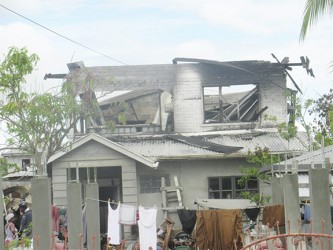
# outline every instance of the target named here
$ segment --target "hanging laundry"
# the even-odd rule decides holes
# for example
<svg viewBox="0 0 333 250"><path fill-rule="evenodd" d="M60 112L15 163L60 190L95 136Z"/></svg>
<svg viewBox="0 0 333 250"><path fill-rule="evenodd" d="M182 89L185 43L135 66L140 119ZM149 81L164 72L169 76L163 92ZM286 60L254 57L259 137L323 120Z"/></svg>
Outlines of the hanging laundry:
<svg viewBox="0 0 333 250"><path fill-rule="evenodd" d="M196 215L197 219L196 226L196 247L199 249L226 249L230 250L234 249L234 240L237 240L237 245L241 246L242 222L242 211L239 209L224 209L220 210L205 210L197 211Z"/></svg>
<svg viewBox="0 0 333 250"><path fill-rule="evenodd" d="M136 218L137 208L134 206L122 204L120 204L119 221L120 224L129 225L136 225L137 220Z"/></svg>
<svg viewBox="0 0 333 250"><path fill-rule="evenodd" d="M120 244L120 229L119 218L120 202L118 205L116 209L112 209L111 204L110 206L110 201L108 201L108 226L107 237L111 239L110 240L107 244L118 245Z"/></svg>
<svg viewBox="0 0 333 250"><path fill-rule="evenodd" d="M59 209L58 213L59 219L58 217L59 227L58 237L60 240L64 240L66 238L64 237L67 232L67 210L66 208L62 208L60 209Z"/></svg>
<svg viewBox="0 0 333 250"><path fill-rule="evenodd" d="M52 212L51 210L52 218L52 231L57 232L59 231L59 223L58 218L59 220L59 216L58 214L59 210L56 206L52 205Z"/></svg>
<svg viewBox="0 0 333 250"><path fill-rule="evenodd" d="M270 206L265 206L263 209L263 215L262 222L265 226L266 225L269 223L269 227L271 228L275 226L276 226L277 221L279 222L279 226L281 226L285 225L285 220L284 205L272 205Z"/></svg>
<svg viewBox="0 0 333 250"><path fill-rule="evenodd" d="M180 220L182 227L182 229L185 233L190 234L191 234L193 230L196 223L196 210L179 209L178 211L177 209L178 216Z"/></svg>
<svg viewBox="0 0 333 250"><path fill-rule="evenodd" d="M83 243L86 243L87 241L87 228L86 213L86 206L84 206L82 210L82 222L83 230L82 228L83 232L82 237Z"/></svg>
<svg viewBox="0 0 333 250"><path fill-rule="evenodd" d="M309 204L305 204L304 207L304 221L306 222L310 222L311 214L310 206Z"/></svg>
<svg viewBox="0 0 333 250"><path fill-rule="evenodd" d="M156 250L157 242L156 227L156 223L157 209L155 208L146 209L142 207L139 207L139 216L140 218L138 222L139 228L139 239L140 249L147 249L152 248L152 250Z"/></svg>
<svg viewBox="0 0 333 250"><path fill-rule="evenodd" d="M260 207L257 207L253 208L248 208L244 209L244 211L247 216L251 221L255 222L257 219L260 212Z"/></svg>

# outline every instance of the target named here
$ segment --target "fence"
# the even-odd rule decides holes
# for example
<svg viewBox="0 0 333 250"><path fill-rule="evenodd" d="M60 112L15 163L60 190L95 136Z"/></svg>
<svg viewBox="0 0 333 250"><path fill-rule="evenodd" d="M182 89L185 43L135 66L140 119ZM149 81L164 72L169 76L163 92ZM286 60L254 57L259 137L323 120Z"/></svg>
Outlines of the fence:
<svg viewBox="0 0 333 250"><path fill-rule="evenodd" d="M299 219L298 224L298 233L290 233L290 221L287 222L287 234L281 234L279 224L278 222L276 227L277 235L270 236L268 231L267 237L261 239L257 239L245 246L243 241L243 246L240 250L264 250L275 249L284 250L293 249L306 250L314 248L323 250L332 249L333 235L327 234L324 233L325 221L321 221L321 233L312 233L313 220L310 220L309 225L309 233L301 233L301 222ZM251 239L250 231L248 229L248 235ZM235 249L237 249L236 241L235 243Z"/></svg>

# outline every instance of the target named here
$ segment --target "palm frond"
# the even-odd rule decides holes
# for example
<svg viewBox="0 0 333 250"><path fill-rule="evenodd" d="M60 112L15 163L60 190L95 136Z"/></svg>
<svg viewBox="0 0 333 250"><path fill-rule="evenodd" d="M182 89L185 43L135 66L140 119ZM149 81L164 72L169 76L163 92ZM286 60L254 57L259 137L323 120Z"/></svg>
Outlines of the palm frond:
<svg viewBox="0 0 333 250"><path fill-rule="evenodd" d="M333 0L307 0L305 8L303 15L303 19L300 36L300 41L302 41L305 39L308 29L315 24L318 20L318 18L322 16L331 12L333 8Z"/></svg>

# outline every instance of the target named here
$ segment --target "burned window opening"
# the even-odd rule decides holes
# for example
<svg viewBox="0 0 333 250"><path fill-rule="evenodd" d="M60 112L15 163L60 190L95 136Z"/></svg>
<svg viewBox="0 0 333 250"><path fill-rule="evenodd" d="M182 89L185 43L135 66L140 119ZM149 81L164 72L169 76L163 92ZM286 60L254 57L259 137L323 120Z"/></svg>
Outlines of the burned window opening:
<svg viewBox="0 0 333 250"><path fill-rule="evenodd" d="M288 120L288 124L293 125L295 125L296 119L296 112L297 98L296 94L297 96L298 91L293 90L291 89L287 89L287 104Z"/></svg>
<svg viewBox="0 0 333 250"><path fill-rule="evenodd" d="M258 91L257 86L253 85L238 85L240 86L221 87L223 86L213 87L203 87L204 103L204 123L219 123L242 122L249 122L254 121L258 119L259 108ZM250 89L245 91L244 89Z"/></svg>

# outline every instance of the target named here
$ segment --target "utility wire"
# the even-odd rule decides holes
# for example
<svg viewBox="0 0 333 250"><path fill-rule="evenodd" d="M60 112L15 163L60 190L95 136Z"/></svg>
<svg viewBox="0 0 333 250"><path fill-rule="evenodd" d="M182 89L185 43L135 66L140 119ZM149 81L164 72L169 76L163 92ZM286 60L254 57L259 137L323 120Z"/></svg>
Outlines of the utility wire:
<svg viewBox="0 0 333 250"><path fill-rule="evenodd" d="M1 4L0 3L0 7L1 7L23 18L33 23L38 26L51 32L67 40L84 48L94 52L105 57L114 61L120 63L124 65L128 65L127 64L121 61L111 57L103 53L89 47L72 39L65 36L47 27L36 22L31 19L24 16Z"/></svg>

